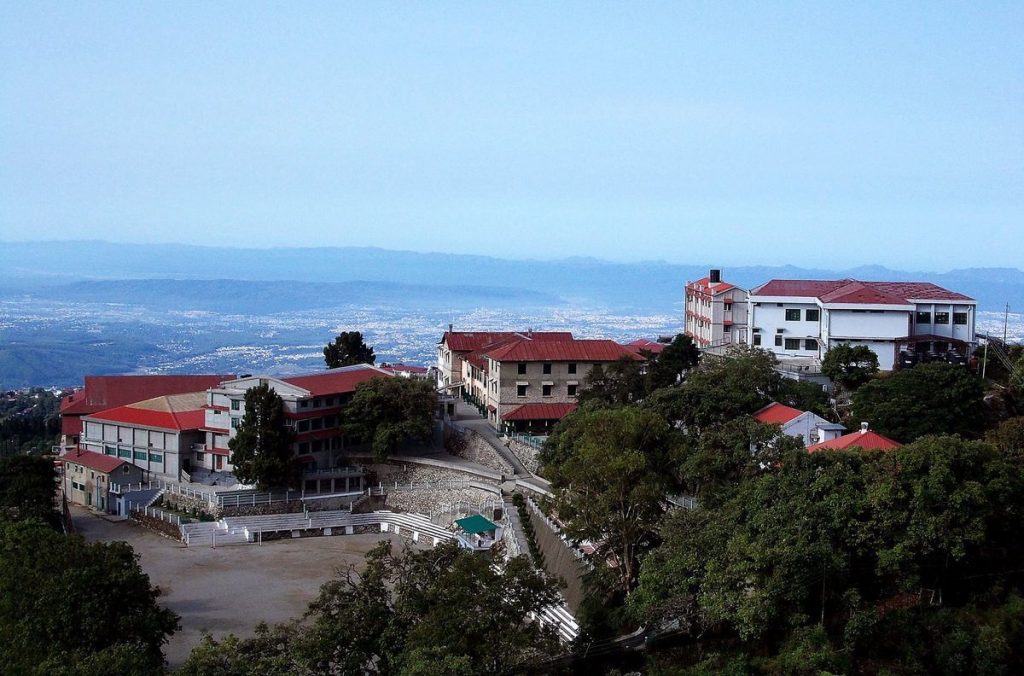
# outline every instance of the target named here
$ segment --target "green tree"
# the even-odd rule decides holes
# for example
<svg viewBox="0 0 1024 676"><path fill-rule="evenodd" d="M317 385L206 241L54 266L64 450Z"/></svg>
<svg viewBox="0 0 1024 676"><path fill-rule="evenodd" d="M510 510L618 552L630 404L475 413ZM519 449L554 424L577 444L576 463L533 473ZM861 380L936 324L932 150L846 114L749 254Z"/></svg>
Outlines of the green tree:
<svg viewBox="0 0 1024 676"><path fill-rule="evenodd" d="M528 618L558 600L557 584L520 557L499 568L490 560L448 543L429 550L393 554L390 542L383 542L367 554L365 569L357 574L352 568L323 586L301 626L295 623L259 629L255 638L228 637L219 642L208 637L193 651L181 674L323 673L434 674L513 673L532 661L549 657L559 649L556 637Z"/></svg>
<svg viewBox="0 0 1024 676"><path fill-rule="evenodd" d="M56 521L55 503L56 475L52 460L37 456L15 456L0 460L0 519L18 520L35 518L53 525Z"/></svg>
<svg viewBox="0 0 1024 676"><path fill-rule="evenodd" d="M665 346L661 353L649 361L647 368L649 381L648 386L648 392L664 387L675 385L683 380L688 372L695 368L699 361L700 353L690 336L679 334L673 338L672 342Z"/></svg>
<svg viewBox="0 0 1024 676"><path fill-rule="evenodd" d="M262 490L274 487L293 486L298 477L299 467L292 451L293 433L286 425L284 404L281 398L269 384L264 383L248 389L245 395L245 412L234 437L229 442L234 473L242 483L255 484Z"/></svg>
<svg viewBox="0 0 1024 676"><path fill-rule="evenodd" d="M616 409L580 410L563 420L546 443L540 459L555 491L555 507L567 526L567 534L575 540L590 540L597 549L595 560L600 562L612 557L616 563L617 584L621 592L628 593L635 583L637 562L642 552L651 545L654 527L663 512L664 496L671 483L676 435L664 420L652 413L633 407Z"/></svg>
<svg viewBox="0 0 1024 676"><path fill-rule="evenodd" d="M1024 353L1016 361L1013 368L1010 373L1009 380L1009 384L1011 389L1018 398L1024 401Z"/></svg>
<svg viewBox="0 0 1024 676"><path fill-rule="evenodd" d="M632 357L624 357L605 365L595 364L587 376L577 399L582 404L590 402L605 406L623 406L638 401L645 396L645 379L642 362Z"/></svg>
<svg viewBox="0 0 1024 676"><path fill-rule="evenodd" d="M123 542L87 544L79 535L64 536L36 520L13 523L0 523L0 661L6 673L54 673L56 664L83 666L77 673L89 673L84 666L95 664L111 666L133 664L132 673L162 673L161 646L178 627L178 616L158 605L159 590L151 586L130 546Z"/></svg>
<svg viewBox="0 0 1024 676"><path fill-rule="evenodd" d="M698 367L689 374L682 386L658 390L644 401L644 406L657 413L673 424L681 424L691 435L698 435L708 428L754 412L777 397L781 384L781 378L775 370L775 358L771 353L757 348L734 346L726 357L711 357L703 359Z"/></svg>
<svg viewBox="0 0 1024 676"><path fill-rule="evenodd" d="M1018 416L1004 421L996 428L986 435L986 440L1010 458L1024 459L1024 416Z"/></svg>
<svg viewBox="0 0 1024 676"><path fill-rule="evenodd" d="M365 344L362 333L358 331L347 331L339 334L332 342L327 344L323 350L325 362L328 369L336 368L364 363L372 365L375 361L375 356L373 348Z"/></svg>
<svg viewBox="0 0 1024 676"><path fill-rule="evenodd" d="M980 436L984 425L984 389L981 379L961 366L939 363L930 363L899 371L886 378L875 380L864 385L854 394L852 414L855 421L867 421L879 432L900 441L908 442L927 434L957 434L969 438Z"/></svg>
<svg viewBox="0 0 1024 676"><path fill-rule="evenodd" d="M1011 643L1022 632L1018 599L1024 555L1017 526L1024 499L1024 472L1019 463L983 443L948 437L929 437L888 452L787 452L768 470L740 478L735 490L720 502L702 501L700 509L671 511L659 529L663 544L646 557L629 607L639 621L681 627L699 644L708 636L712 646L733 645L761 673L793 673L809 668L856 673L916 664L912 673L942 672L955 664L987 665L1022 659L1024 652ZM942 646L939 656L921 649L917 646Z"/></svg>
<svg viewBox="0 0 1024 676"><path fill-rule="evenodd" d="M382 376L359 384L353 396L342 413L342 420L348 432L356 438L371 440L374 456L382 460L395 451L402 440L407 439L426 441L430 439L433 433L437 403L437 393L431 384L424 380Z"/></svg>
<svg viewBox="0 0 1024 676"><path fill-rule="evenodd" d="M853 346L846 344L840 344L830 348L826 353L822 361L821 370L823 374L827 376L836 384L849 391L855 390L870 380L879 370L878 355L867 346Z"/></svg>

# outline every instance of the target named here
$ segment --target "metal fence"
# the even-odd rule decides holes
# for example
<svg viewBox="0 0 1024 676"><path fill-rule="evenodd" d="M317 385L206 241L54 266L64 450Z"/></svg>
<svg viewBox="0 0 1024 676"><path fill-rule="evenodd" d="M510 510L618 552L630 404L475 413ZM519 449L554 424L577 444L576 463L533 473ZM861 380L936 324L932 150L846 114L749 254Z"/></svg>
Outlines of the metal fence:
<svg viewBox="0 0 1024 676"><path fill-rule="evenodd" d="M133 503L129 503L129 511L138 513L142 513L149 517L158 519L180 527L184 521L179 515L170 513L155 507L147 507ZM187 518L183 523L188 523Z"/></svg>

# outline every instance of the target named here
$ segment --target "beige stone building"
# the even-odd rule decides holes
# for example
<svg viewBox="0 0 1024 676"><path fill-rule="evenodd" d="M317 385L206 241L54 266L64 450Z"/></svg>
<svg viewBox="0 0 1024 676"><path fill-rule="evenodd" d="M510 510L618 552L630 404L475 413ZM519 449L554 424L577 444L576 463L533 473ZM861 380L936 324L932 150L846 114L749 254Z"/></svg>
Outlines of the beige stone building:
<svg viewBox="0 0 1024 676"><path fill-rule="evenodd" d="M579 390L596 364L606 365L621 359L641 360L642 356L611 340L513 340L485 350L482 356L487 370L482 374L486 396L486 412L488 419L497 430L542 435L547 434L554 423L575 409Z"/></svg>
<svg viewBox="0 0 1024 676"><path fill-rule="evenodd" d="M93 508L103 512L116 512L116 500L122 491L121 487L141 483L144 479L144 471L130 462L118 457L75 448L62 457L64 468L64 490L69 502Z"/></svg>
<svg viewBox="0 0 1024 676"><path fill-rule="evenodd" d="M572 334L568 332L536 332L528 330L523 332L491 331L454 331L449 324L449 330L445 332L438 345L437 360L438 388L456 396L464 396L464 362L467 356L506 339L544 340L572 340Z"/></svg>

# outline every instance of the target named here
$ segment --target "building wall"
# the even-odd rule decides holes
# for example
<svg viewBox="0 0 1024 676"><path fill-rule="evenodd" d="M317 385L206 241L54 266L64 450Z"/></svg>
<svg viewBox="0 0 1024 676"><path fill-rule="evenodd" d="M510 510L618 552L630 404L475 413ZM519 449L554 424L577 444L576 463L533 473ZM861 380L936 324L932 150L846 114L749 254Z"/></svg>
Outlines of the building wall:
<svg viewBox="0 0 1024 676"><path fill-rule="evenodd" d="M917 303L912 319L912 335L932 334L973 343L975 339L975 320L976 308L975 304L959 303ZM920 312L925 312L929 314L930 323L919 323L916 315ZM957 313L967 315L965 324L956 324L954 320ZM936 316L945 313L947 322L941 323L936 321Z"/></svg>
<svg viewBox="0 0 1024 676"><path fill-rule="evenodd" d="M822 344L822 312L817 303L809 302L805 299L780 299L776 301L751 301L749 305L751 318L750 331L750 342L779 356L820 358L824 351ZM799 320L786 320L786 310L799 311ZM808 319L808 311L818 312L818 319ZM814 346L808 349L807 339L814 340ZM799 343L787 345L787 339Z"/></svg>
<svg viewBox="0 0 1024 676"><path fill-rule="evenodd" d="M826 322L825 336L830 339L840 338L890 340L910 335L910 314L904 310L887 311L881 310L872 310L832 309L823 311Z"/></svg>
<svg viewBox="0 0 1024 676"><path fill-rule="evenodd" d="M570 386L575 386L576 392L583 386L595 362L577 362L559 361L547 362L551 365L550 373L544 374L544 362L523 362L527 373L519 374L519 362L498 362L489 359L491 377L487 391L487 404L498 409L488 415L493 425L499 426L500 416L523 404L542 403L576 403L577 394L570 394ZM525 396L518 396L518 387L522 382L527 385ZM544 384L550 385L550 396L544 396ZM575 364L575 373L570 373L570 364Z"/></svg>
<svg viewBox="0 0 1024 676"><path fill-rule="evenodd" d="M64 489L69 501L75 504L87 506L106 512L114 511L113 497L110 492L110 483L125 485L145 481L142 469L133 465L128 465L128 472L123 471L124 465L111 474L100 472L74 462L73 456L66 456L65 464Z"/></svg>
<svg viewBox="0 0 1024 676"><path fill-rule="evenodd" d="M180 475L181 459L189 457L192 443L202 442L203 436L198 432L178 432L111 422L92 420L86 417L81 445L91 451L120 458L152 474L178 479Z"/></svg>

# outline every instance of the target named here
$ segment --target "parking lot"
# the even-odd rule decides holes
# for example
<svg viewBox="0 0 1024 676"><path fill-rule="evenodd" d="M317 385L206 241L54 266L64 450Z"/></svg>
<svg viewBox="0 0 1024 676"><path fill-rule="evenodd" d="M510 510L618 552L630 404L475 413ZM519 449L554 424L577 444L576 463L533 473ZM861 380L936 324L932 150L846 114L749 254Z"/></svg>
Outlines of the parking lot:
<svg viewBox="0 0 1024 676"><path fill-rule="evenodd" d="M71 508L76 530L90 541L127 541L140 556L140 564L153 583L163 590L161 602L181 616L181 630L173 636L164 651L171 668L181 664L205 631L217 637L232 633L242 636L251 635L255 625L262 621L273 623L299 617L317 594L320 585L351 564L360 565L366 552L381 540L382 535L361 535L278 540L260 545L237 545L216 548L208 547L189 548L130 522L111 522L80 508ZM391 534L392 541L399 547L402 539Z"/></svg>

